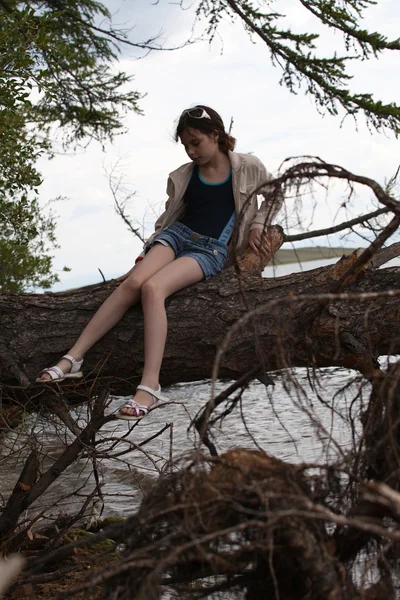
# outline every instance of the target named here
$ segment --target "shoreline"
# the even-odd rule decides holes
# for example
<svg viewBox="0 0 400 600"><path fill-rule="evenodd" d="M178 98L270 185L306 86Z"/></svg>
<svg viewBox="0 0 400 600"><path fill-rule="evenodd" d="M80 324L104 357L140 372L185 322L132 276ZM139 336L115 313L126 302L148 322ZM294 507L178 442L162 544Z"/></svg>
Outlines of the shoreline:
<svg viewBox="0 0 400 600"><path fill-rule="evenodd" d="M357 248L341 247L334 247L319 246L315 247L307 247L287 249L280 249L274 256L268 266L277 266L287 264L299 263L317 260L321 260L333 258L339 258L345 255L351 254Z"/></svg>

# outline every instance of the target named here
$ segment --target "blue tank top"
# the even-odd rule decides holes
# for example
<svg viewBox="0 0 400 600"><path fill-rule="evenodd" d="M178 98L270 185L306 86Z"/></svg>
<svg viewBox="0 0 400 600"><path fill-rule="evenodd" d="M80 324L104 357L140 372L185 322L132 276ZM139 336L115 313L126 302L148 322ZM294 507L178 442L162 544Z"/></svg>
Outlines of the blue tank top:
<svg viewBox="0 0 400 600"><path fill-rule="evenodd" d="M215 184L205 182L201 177L199 171L198 166L195 166L184 196L184 201L186 205L185 212L180 222L199 234L218 239L231 217L235 210L232 183L232 172L230 172L226 180L222 182Z"/></svg>

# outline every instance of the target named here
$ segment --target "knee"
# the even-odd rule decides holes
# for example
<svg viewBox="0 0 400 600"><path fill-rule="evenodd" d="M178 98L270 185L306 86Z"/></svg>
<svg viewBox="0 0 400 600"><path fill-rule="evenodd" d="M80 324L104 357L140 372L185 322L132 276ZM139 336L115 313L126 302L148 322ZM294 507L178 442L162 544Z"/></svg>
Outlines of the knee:
<svg viewBox="0 0 400 600"><path fill-rule="evenodd" d="M122 282L120 286L121 291L130 296L135 297L140 294L143 282L133 275Z"/></svg>
<svg viewBox="0 0 400 600"><path fill-rule="evenodd" d="M164 300L165 296L162 287L158 285L154 278L151 278L142 285L141 290L142 301L159 299L157 300Z"/></svg>

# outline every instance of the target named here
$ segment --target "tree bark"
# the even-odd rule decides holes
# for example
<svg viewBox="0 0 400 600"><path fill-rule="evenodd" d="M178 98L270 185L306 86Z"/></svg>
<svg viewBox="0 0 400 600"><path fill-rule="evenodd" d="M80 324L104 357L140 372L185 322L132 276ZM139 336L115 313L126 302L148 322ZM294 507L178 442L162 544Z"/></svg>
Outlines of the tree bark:
<svg viewBox="0 0 400 600"><path fill-rule="evenodd" d="M275 278L264 278L232 267L207 282L202 282L175 294L166 301L169 329L161 375L161 384L165 385L211 377L216 354L231 327L235 326L219 364L218 378L236 378L260 363L260 373L292 366L342 366L359 369L367 377L373 376L378 355L400 353L400 307L395 290L400 290L400 268L395 267L379 270L367 267L346 288L346 293L365 295L354 299L342 295L335 299L325 296L357 259L358 255L343 258L335 265ZM46 396L46 386L33 383L41 368L54 364L68 350L99 306L117 285L114 281L60 293L0 296L0 326L2 333L0 349L0 380L8 394L16 398L23 387L25 397ZM79 394L96 377L108 382L114 394L128 394L140 378L143 365L143 322L141 306L131 308L117 326L95 345L85 358L84 371L86 376L81 383L64 383L63 387Z"/></svg>

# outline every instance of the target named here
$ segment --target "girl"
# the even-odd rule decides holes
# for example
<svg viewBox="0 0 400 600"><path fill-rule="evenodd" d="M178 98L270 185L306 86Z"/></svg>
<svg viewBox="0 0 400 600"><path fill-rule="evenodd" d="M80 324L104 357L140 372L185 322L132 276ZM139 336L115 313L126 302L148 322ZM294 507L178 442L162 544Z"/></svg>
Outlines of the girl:
<svg viewBox="0 0 400 600"><path fill-rule="evenodd" d="M226 132L221 117L210 107L200 105L183 111L179 119L175 135L176 141L180 140L191 161L170 174L167 186L168 198L165 211L156 222L155 232L145 244L143 255L138 258L134 267L125 275L119 278L120 285L103 304L86 327L68 354L64 356L56 366L44 369L37 381L59 381L63 379L82 376L80 369L85 353L121 319L130 306L141 301L144 315L144 345L145 359L142 379L133 397L121 407L116 416L121 419L139 420L164 399L158 382L167 334L165 299L176 291L211 277L223 269L228 259L228 244L235 220L238 220L235 252L241 254L247 245L257 254L269 251L264 232L282 205L282 197L272 200L265 189L263 202L259 210L255 192L264 193L260 186L271 178L262 163L255 156L234 153L235 139Z"/></svg>

